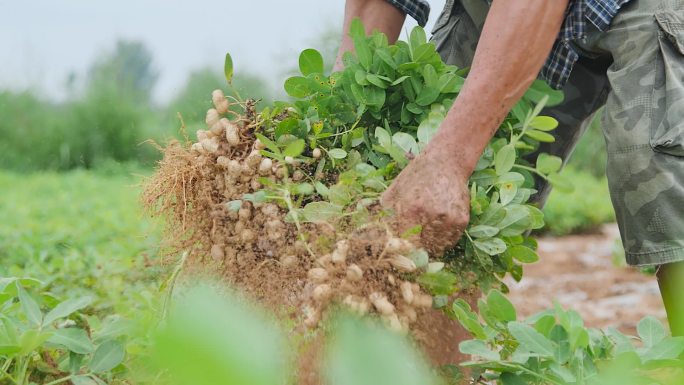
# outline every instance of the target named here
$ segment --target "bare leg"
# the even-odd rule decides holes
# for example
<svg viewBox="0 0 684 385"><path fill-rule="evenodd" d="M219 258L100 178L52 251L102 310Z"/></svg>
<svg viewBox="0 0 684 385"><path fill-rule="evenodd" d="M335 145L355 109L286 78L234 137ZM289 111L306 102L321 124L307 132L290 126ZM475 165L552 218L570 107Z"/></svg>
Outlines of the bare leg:
<svg viewBox="0 0 684 385"><path fill-rule="evenodd" d="M673 336L684 336L684 262L678 262L669 264L662 265L657 272L658 281L662 297L667 313L668 320L670 327Z"/></svg>

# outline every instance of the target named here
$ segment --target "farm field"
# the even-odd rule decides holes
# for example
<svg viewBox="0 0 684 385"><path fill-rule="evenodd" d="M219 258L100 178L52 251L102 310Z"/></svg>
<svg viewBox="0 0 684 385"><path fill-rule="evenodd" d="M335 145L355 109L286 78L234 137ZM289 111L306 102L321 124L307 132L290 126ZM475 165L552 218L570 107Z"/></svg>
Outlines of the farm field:
<svg viewBox="0 0 684 385"><path fill-rule="evenodd" d="M143 214L139 201L141 174L131 175L127 172L72 171L65 173L39 173L24 175L12 172L0 172L0 210L4 217L0 225L0 275L32 277L44 281L47 288L56 295L67 297L87 294L97 296L96 308L103 313L134 314L138 308L154 309L161 282L167 277L169 268L162 267L157 251L160 239L158 226ZM578 310L589 327L616 326L627 332L633 332L637 322L646 315L654 315L664 321L665 316L654 277L631 268L616 266L614 254L619 247L616 225L610 224L584 234L561 236L543 235L539 240L540 262L525 266L525 277L521 283L506 281L511 289L510 298L522 315L526 316L550 307L555 299L564 306ZM554 192L550 200L551 205L564 200L565 193Z"/></svg>
<svg viewBox="0 0 684 385"><path fill-rule="evenodd" d="M120 320L133 321L144 330L151 330L161 319L165 283L170 274L170 268L162 264L158 254L160 228L143 214L139 200L141 175L125 171L110 172L77 170L64 173L47 172L24 175L12 172L0 172L0 210L6 215L0 225L0 276L32 277L41 281L40 288L60 299L87 296L94 298L92 304L82 311L93 328L108 330ZM614 225L608 225L593 233L558 237L544 236L539 239L540 262L526 266L524 280L519 285L507 281L511 288L510 297L521 318L550 307L555 297L564 307L578 310L589 327L617 326L623 332L634 334L637 322L648 314L665 320L654 279L635 270L617 267L612 263L617 233ZM138 362L146 360L149 338L129 330L118 338L125 342L125 368L135 368ZM563 196L555 196L552 201L564 201ZM117 378L120 372L124 366L112 373ZM149 383L144 379L138 383Z"/></svg>
<svg viewBox="0 0 684 385"><path fill-rule="evenodd" d="M88 171L75 171L64 173L41 172L27 175L2 171L0 175L0 210L2 217L0 224L0 277L29 277L41 281L41 288L59 298L93 297L92 312L103 317L117 315L142 318L153 313L156 305L159 284L166 270L160 267L156 252L159 244L156 225L144 217L138 204L139 178L123 174L111 174Z"/></svg>
<svg viewBox="0 0 684 385"><path fill-rule="evenodd" d="M571 385L678 384L684 382L684 337L679 335L668 295L678 289L664 290L674 336L669 335L654 275L624 266L603 166L595 161L598 120L594 120L572 163L542 148L556 140L553 107L563 103L564 93L537 79L489 132L443 128L474 117L469 108L456 108L470 69L446 64L422 27L412 28L407 41L392 42L380 32L368 34L360 18L348 26L354 50L342 56L343 67L329 71L328 57L312 47L300 52L297 73L283 81L286 98L268 103L241 95L238 79L242 75L229 52L225 55L223 79L202 75L201 87L190 86L164 108L153 107L149 86L155 81L150 52L140 43L119 43L114 53L92 67L83 92L32 115L23 113L39 103L32 93L0 93L0 111L18 119L0 126L15 135L0 161L0 385L271 385L278 384L317 385ZM62 118L40 150L29 152L31 137L54 116ZM168 111L177 111L179 130L170 135L160 128ZM543 210L534 202L542 181L555 189ZM453 149L472 140L482 145L475 151ZM119 82L111 73L130 76L131 82ZM192 105L192 114L183 115L182 104ZM495 124L488 117L474 126Z"/></svg>
<svg viewBox="0 0 684 385"><path fill-rule="evenodd" d="M666 316L655 276L646 274L635 268L620 266L616 260L615 254L620 252L619 236L615 223L600 227L592 233L557 237L544 236L539 239L540 262L526 266L524 279L519 283L507 281L511 289L510 299L524 317L554 306L552 301L557 300L563 307L574 309L579 312L587 325L598 328L615 327L628 334L635 334L638 321L648 315L655 316L666 324Z"/></svg>

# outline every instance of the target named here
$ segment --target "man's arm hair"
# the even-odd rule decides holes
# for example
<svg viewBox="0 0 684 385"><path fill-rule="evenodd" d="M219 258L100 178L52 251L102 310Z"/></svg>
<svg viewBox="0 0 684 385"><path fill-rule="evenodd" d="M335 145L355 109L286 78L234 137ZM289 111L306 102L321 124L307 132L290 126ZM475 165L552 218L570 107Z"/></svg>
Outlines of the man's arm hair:
<svg viewBox="0 0 684 385"><path fill-rule="evenodd" d="M466 177L470 175L487 144L507 114L524 93L537 76L551 49L559 33L569 0L506 0L494 1L488 14L475 54L472 66L463 88L446 117L433 141L440 150L453 153L453 167L461 168Z"/></svg>
<svg viewBox="0 0 684 385"><path fill-rule="evenodd" d="M353 50L353 43L349 35L349 30L352 20L357 17L360 18L364 25L367 33L376 30L387 35L390 44L394 43L398 38L405 19L406 15L386 0L346 0L343 30L343 34L340 46L336 60L334 70L338 70L343 69L342 56L345 52Z"/></svg>

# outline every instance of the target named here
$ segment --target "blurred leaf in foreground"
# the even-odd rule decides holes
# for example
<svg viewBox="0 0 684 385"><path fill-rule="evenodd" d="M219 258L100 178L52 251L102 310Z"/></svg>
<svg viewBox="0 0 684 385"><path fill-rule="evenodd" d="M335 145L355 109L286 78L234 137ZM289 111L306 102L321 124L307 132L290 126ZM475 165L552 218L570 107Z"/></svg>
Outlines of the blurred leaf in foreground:
<svg viewBox="0 0 684 385"><path fill-rule="evenodd" d="M283 353L284 342L278 330L267 318L234 297L221 294L208 286L201 286L190 290L181 297L169 316L168 325L158 337L156 353L159 362L168 369L175 384L212 385L222 384L241 385L269 385L283 383L283 378L287 378L286 360Z"/></svg>
<svg viewBox="0 0 684 385"><path fill-rule="evenodd" d="M411 346L407 340L400 336L367 320L358 320L344 315L336 323L336 329L327 359L327 384L332 385L430 385L439 383L423 359Z"/></svg>

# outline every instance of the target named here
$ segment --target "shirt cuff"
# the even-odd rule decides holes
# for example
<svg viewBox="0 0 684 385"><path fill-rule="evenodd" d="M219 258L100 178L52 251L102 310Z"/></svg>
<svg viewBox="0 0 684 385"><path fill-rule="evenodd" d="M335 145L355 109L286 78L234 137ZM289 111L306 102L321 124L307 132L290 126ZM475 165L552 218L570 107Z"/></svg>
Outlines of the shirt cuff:
<svg viewBox="0 0 684 385"><path fill-rule="evenodd" d="M423 27L426 25L429 16L430 10L430 6L427 2L420 0L386 0L391 4L404 13L410 16L415 19L420 26Z"/></svg>

